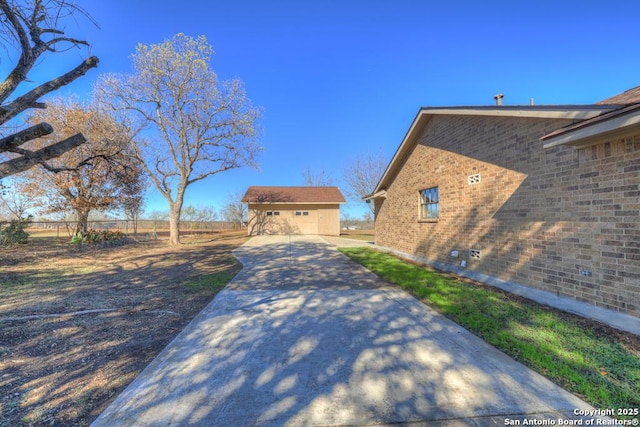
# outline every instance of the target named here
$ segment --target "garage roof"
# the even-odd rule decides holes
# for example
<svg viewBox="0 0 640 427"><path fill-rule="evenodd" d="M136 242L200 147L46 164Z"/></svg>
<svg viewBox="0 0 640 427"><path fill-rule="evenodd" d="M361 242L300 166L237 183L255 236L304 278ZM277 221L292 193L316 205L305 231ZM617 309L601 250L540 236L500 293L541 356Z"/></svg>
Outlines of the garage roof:
<svg viewBox="0 0 640 427"><path fill-rule="evenodd" d="M279 203L318 204L323 203L342 204L346 202L338 187L322 187L300 186L250 186L242 199L242 203Z"/></svg>

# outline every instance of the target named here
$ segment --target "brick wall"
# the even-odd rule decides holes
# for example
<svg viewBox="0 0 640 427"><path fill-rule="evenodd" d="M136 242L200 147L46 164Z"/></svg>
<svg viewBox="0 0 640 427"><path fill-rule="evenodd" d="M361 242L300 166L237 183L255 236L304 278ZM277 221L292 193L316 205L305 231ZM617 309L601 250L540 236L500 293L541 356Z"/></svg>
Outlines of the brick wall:
<svg viewBox="0 0 640 427"><path fill-rule="evenodd" d="M638 316L640 311L640 136L607 141L585 148L562 146L542 149L541 136L571 122L565 120L476 116L436 116L430 121L387 190L387 200L377 201L376 244L432 260L458 265L464 260L468 269ZM419 222L419 190L437 186L440 190L440 216L437 222ZM480 183L469 185L467 176L480 173ZM470 257L469 249L480 250L480 258ZM458 258L451 256L451 250L458 250Z"/></svg>

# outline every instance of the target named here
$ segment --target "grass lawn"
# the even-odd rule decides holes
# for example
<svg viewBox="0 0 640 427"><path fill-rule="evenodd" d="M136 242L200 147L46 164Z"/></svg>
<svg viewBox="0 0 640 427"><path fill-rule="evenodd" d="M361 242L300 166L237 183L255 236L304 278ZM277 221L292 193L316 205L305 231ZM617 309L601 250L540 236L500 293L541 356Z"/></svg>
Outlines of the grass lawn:
<svg viewBox="0 0 640 427"><path fill-rule="evenodd" d="M389 282L399 285L419 299L491 344L575 394L581 397L596 408L607 409L640 408L640 353L637 339L625 343L624 334L610 335L601 331L602 325L537 304L490 287L462 281L401 260L393 256L367 248L342 248L342 252Z"/></svg>

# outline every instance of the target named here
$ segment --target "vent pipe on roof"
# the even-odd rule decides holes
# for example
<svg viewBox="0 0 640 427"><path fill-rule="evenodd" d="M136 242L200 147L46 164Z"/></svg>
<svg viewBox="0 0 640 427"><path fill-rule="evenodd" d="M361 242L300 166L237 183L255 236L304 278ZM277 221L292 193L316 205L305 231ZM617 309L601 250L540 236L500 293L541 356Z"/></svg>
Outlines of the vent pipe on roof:
<svg viewBox="0 0 640 427"><path fill-rule="evenodd" d="M496 105L499 106L503 105L503 101L502 100L504 96L503 94L498 94L494 96L495 102L496 100Z"/></svg>
<svg viewBox="0 0 640 427"><path fill-rule="evenodd" d="M533 106L534 104L534 98L530 98L530 105Z"/></svg>

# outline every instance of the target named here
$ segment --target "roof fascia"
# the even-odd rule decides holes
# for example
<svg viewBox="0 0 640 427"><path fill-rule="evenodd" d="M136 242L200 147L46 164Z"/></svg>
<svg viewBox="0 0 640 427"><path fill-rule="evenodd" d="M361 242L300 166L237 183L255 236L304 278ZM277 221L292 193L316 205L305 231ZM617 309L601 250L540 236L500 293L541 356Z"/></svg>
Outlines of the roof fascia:
<svg viewBox="0 0 640 427"><path fill-rule="evenodd" d="M589 145L597 142L606 137L612 138L625 136L631 133L640 131L640 104L633 108L618 114L611 114L610 117L599 120L595 120L591 123L586 123L567 130L550 134L541 138L544 143L543 148L549 148L561 145Z"/></svg>
<svg viewBox="0 0 640 427"><path fill-rule="evenodd" d="M375 193L362 197L362 200L368 202L371 200L377 199L380 198L386 198L387 194L385 190L382 190Z"/></svg>
<svg viewBox="0 0 640 427"><path fill-rule="evenodd" d="M484 116L509 117L540 118L547 118L570 119L585 120L616 109L616 106L608 105L565 105L563 106L491 106L469 107L424 107L419 111L427 114L438 115L461 115Z"/></svg>
<svg viewBox="0 0 640 427"><path fill-rule="evenodd" d="M249 205L262 205L260 206L269 205L329 205L342 204L346 204L346 201L335 201L313 202L305 202L301 201L295 202L296 201L274 202L256 202L251 201L247 202L243 202Z"/></svg>
<svg viewBox="0 0 640 427"><path fill-rule="evenodd" d="M411 145L412 143L422 131L432 116L424 114L424 107L417 114L399 146L384 172L372 194L372 196L387 190L384 185L393 168L397 164L408 149L407 147Z"/></svg>

